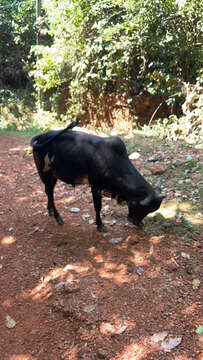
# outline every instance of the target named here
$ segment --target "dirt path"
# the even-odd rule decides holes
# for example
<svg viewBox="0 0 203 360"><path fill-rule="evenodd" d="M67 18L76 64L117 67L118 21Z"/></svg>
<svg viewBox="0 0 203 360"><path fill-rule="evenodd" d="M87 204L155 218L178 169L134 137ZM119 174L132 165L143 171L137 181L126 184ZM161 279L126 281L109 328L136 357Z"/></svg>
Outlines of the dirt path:
<svg viewBox="0 0 203 360"><path fill-rule="evenodd" d="M202 335L196 334L196 330L202 323L202 307L201 266L202 234L197 231L191 233L191 241L185 241L184 234L172 232L166 221L159 236L145 229L139 231L127 223L126 216L127 210L114 205L108 200L103 202L105 219L110 231L106 234L97 233L95 224L90 224L94 214L90 191L86 186L74 189L63 184L57 185L56 194L56 204L65 222L64 227L58 227L52 218L47 216L44 190L36 172L31 156L23 157L27 138L0 135L0 300L0 360L90 360L97 359L120 360L202 360ZM75 214L69 210L76 207L81 210ZM119 238L118 243L114 244L110 240ZM150 224L150 219L145 221Z"/></svg>

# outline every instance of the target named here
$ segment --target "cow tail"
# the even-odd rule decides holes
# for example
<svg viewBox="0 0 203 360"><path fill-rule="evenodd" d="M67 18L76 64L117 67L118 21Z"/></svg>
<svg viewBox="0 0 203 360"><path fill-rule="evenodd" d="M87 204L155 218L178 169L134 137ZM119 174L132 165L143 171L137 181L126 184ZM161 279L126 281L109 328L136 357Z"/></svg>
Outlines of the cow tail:
<svg viewBox="0 0 203 360"><path fill-rule="evenodd" d="M30 144L33 148L34 149L39 149L43 147L54 140L54 139L60 135L61 135L67 131L71 130L73 128L79 124L80 119L78 116L75 121L70 124L64 129L59 132L55 135L53 136L43 143L37 143L38 139L39 136L36 136L31 139Z"/></svg>
<svg viewBox="0 0 203 360"><path fill-rule="evenodd" d="M80 118L78 116L76 119L76 121L75 121L70 124L63 130L61 131L63 132L67 132L65 131L70 130L76 126L78 126L79 122L80 122Z"/></svg>
<svg viewBox="0 0 203 360"><path fill-rule="evenodd" d="M34 143L37 141L38 137L39 136L36 136L32 138L30 142L30 146L33 147L37 144Z"/></svg>

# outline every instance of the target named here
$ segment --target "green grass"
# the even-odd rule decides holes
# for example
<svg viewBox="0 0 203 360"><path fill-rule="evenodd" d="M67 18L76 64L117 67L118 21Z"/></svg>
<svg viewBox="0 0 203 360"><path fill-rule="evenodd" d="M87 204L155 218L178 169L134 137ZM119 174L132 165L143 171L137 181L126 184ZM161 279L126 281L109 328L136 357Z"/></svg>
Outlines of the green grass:
<svg viewBox="0 0 203 360"><path fill-rule="evenodd" d="M10 127L11 128L4 129L0 129L0 135L1 133L4 134L14 136L26 136L31 137L36 135L40 133L41 131L40 129L36 128L32 128L26 129L22 131L20 131L14 128Z"/></svg>

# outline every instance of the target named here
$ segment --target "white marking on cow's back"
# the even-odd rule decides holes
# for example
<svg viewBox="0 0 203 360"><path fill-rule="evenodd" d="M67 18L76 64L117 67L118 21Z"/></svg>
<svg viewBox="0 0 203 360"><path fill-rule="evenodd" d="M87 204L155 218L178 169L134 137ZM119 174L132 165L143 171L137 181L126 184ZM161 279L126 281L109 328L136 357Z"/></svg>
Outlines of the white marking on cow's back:
<svg viewBox="0 0 203 360"><path fill-rule="evenodd" d="M48 172L51 168L51 164L54 160L55 156L53 155L50 159L49 154L50 153L47 153L44 158L44 165L43 172Z"/></svg>

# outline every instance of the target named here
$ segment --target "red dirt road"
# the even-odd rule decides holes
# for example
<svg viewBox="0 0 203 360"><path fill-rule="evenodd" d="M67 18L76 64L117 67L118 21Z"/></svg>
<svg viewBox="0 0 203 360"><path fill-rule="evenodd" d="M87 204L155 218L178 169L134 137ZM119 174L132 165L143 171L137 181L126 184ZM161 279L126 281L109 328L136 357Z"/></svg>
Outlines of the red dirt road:
<svg viewBox="0 0 203 360"><path fill-rule="evenodd" d="M202 308L202 287L198 281L201 275L201 265L202 235L197 233L195 241L185 242L183 236L169 232L166 227L160 235L156 236L144 230L138 230L126 220L127 209L113 204L107 200L103 202L105 219L110 231L106 234L97 233L95 224L89 224L89 220L95 219L90 190L85 186L74 188L61 183L56 187L56 205L65 222L63 227L57 226L53 218L47 217L46 204L46 197L31 156L24 156L24 149L29 139L0 134L0 310L0 360L91 360L95 359L122 360L202 360L202 336L196 334L195 330L201 324ZM75 214L69 210L75 206L81 210ZM116 244L109 241L116 238L121 238Z"/></svg>

